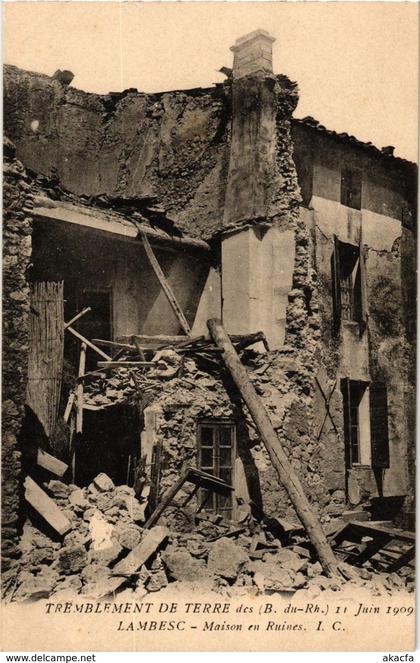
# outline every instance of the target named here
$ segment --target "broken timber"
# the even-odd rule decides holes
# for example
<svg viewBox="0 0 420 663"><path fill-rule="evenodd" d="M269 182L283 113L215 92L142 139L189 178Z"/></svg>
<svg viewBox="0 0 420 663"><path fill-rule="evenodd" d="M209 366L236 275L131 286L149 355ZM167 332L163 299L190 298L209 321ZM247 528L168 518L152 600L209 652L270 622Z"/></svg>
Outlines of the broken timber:
<svg viewBox="0 0 420 663"><path fill-rule="evenodd" d="M71 528L71 523L64 515L55 503L35 482L31 477L27 476L24 483L25 489L25 499L46 521L58 534L63 535L67 533Z"/></svg>
<svg viewBox="0 0 420 663"><path fill-rule="evenodd" d="M37 454L37 465L42 468L61 478L64 475L68 468L68 465L62 461L61 461L45 451L41 449L38 449Z"/></svg>
<svg viewBox="0 0 420 663"><path fill-rule="evenodd" d="M317 518L312 509L297 475L291 465L282 447L264 406L249 378L246 370L241 362L231 341L220 321L216 319L210 319L207 324L212 337L214 341L222 351L222 359L233 378L243 399L247 406L281 482L284 486L293 505L317 553L324 572L329 576L337 574L337 560Z"/></svg>
<svg viewBox="0 0 420 663"><path fill-rule="evenodd" d="M145 251L151 265L172 308L182 328L187 335L191 335L191 329L176 299L172 289L162 270L151 246L147 236L143 230L140 230L140 233Z"/></svg>
<svg viewBox="0 0 420 663"><path fill-rule="evenodd" d="M87 307L73 317L71 320L64 324L64 329L68 328L83 316L87 313L91 311L91 307Z"/></svg>
<svg viewBox="0 0 420 663"><path fill-rule="evenodd" d="M77 385L77 403L76 426L76 433L82 433L83 429L83 410L84 392L84 388L83 381L79 381ZM80 378L84 375L85 371L86 357L86 343L82 343L81 347L79 364L79 368L78 377Z"/></svg>
<svg viewBox="0 0 420 663"><path fill-rule="evenodd" d="M68 331L83 343L84 343L98 354L104 359L108 361L112 361L112 358L79 333L70 326L65 325L65 329Z"/></svg>
<svg viewBox="0 0 420 663"><path fill-rule="evenodd" d="M113 575L117 575L122 576L131 575L140 569L157 550L161 544L165 541L169 534L169 530L163 526L157 526L146 532L141 541L126 557L116 564L112 571Z"/></svg>

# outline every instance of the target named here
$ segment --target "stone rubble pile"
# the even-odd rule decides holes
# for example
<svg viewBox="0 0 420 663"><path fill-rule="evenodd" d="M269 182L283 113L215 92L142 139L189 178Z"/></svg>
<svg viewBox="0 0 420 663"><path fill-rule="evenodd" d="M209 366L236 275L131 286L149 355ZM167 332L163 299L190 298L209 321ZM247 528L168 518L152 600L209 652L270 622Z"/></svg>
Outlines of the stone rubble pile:
<svg viewBox="0 0 420 663"><path fill-rule="evenodd" d="M139 503L132 488L124 485L115 486L110 478L102 472L86 489L52 480L43 487L71 522L71 530L61 539L49 536L35 518L25 523L20 543L21 552L19 570L6 600L29 601L49 597L60 601L76 594L98 599L124 591L135 597L158 591L172 583L190 590L194 588L222 593L248 592L252 595L263 593L287 593L304 592L313 597L323 590L341 591L348 584L367 589L374 595L384 595L414 588L413 571L406 566L399 573L379 574L365 568L358 569L347 564L340 564L342 579L325 578L319 563L312 558L304 537L290 535L286 546L266 527L255 521L250 514L244 516L241 523L224 520L219 514L191 514L190 520L181 519L182 527L176 528L176 507L171 507L161 518L158 525L148 530L144 529L146 503Z"/></svg>

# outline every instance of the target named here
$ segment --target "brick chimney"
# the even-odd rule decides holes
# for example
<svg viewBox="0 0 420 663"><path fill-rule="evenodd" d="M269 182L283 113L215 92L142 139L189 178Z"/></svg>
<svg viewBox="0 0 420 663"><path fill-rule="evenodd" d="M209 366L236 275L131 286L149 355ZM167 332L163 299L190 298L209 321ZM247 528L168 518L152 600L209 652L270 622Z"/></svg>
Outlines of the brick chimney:
<svg viewBox="0 0 420 663"><path fill-rule="evenodd" d="M237 79L247 76L253 76L260 75L265 76L273 73L272 60L272 44L275 40L266 30L258 29L236 40L236 43L231 48L234 54L233 69L233 77Z"/></svg>

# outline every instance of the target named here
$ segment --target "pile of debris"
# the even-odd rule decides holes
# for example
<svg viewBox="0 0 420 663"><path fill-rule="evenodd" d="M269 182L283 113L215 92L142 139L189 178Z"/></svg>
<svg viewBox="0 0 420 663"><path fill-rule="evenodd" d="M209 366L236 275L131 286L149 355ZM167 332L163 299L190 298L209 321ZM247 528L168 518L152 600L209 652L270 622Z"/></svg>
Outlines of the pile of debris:
<svg viewBox="0 0 420 663"><path fill-rule="evenodd" d="M144 528L146 502L142 504L135 497L133 489L125 485L116 486L108 476L102 473L85 489L53 479L44 485L45 490L69 523L66 532L61 536L53 535L34 515L25 524L20 544L21 556L17 572L5 580L7 601L31 601L49 597L60 600L79 594L87 598L99 599L125 591L136 598L166 588L169 583L232 595L246 592L252 595L267 593L293 593L302 589L312 598L322 590L340 591L349 583L360 589L364 588L374 595L394 593L399 590L412 590L414 586L413 571L406 566L396 574L376 573L373 568L356 568L345 563L340 565L341 578L326 578L301 527L283 528L284 536L278 535L282 525L277 521L277 533L269 523L258 523L246 510L240 523L223 519L221 515L190 513L188 518L179 518L179 509L175 506L168 508L155 526L148 529Z"/></svg>

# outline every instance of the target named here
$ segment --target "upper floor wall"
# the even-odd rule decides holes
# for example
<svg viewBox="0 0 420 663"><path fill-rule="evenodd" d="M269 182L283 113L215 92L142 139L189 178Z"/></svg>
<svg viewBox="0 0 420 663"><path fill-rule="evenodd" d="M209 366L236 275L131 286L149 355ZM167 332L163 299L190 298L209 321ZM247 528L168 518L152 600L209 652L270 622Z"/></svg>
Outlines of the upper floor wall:
<svg viewBox="0 0 420 663"><path fill-rule="evenodd" d="M299 121L295 121L292 128L292 135L294 146L294 154L304 205L310 205L313 196L344 204L343 199L346 175L349 171L355 175L354 186L360 186L360 197L354 207L402 221L413 226L413 212L416 207L416 193L417 175L415 165L402 159L394 158L386 153L345 136L341 138L332 132Z"/></svg>

